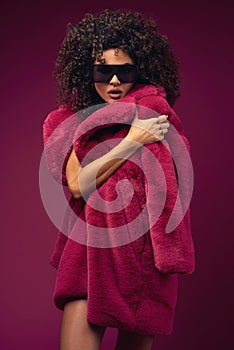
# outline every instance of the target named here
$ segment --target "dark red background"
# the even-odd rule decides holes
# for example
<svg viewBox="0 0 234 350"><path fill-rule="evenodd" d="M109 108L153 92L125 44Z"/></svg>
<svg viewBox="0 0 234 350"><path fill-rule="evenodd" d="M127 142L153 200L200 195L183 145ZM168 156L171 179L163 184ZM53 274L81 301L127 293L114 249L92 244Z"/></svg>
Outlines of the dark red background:
<svg viewBox="0 0 234 350"><path fill-rule="evenodd" d="M192 222L197 261L196 272L190 276L180 276L180 290L176 313L174 330L171 336L156 336L153 349L173 350L234 349L233 317L234 273L233 254L234 234L233 225L233 110L231 106L233 102L233 12L232 1L175 1L171 0L157 1L151 5L149 0L137 5L135 1L126 5L126 1L59 1L52 0L44 3L28 1L7 1L1 9L1 124L1 215L1 305L0 348L4 350L22 349L27 350L55 350L59 348L59 330L61 314L53 305L52 294L56 272L49 264L49 258L56 235L56 229L50 221L41 203L38 181L38 171L42 148L42 123L48 112L55 108L55 83L52 73L54 62L68 22L76 22L86 13L107 8L128 8L141 11L156 19L162 32L168 35L181 61L181 71L183 78L182 95L174 107L181 119L192 146L195 183L192 205ZM115 331L108 329L103 342L102 350L114 349Z"/></svg>

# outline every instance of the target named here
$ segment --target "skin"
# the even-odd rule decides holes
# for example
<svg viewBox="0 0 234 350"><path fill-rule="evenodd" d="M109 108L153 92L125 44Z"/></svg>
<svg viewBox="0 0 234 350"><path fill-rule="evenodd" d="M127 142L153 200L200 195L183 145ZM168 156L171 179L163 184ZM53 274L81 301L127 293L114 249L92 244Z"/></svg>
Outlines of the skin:
<svg viewBox="0 0 234 350"><path fill-rule="evenodd" d="M122 165L126 158L130 158L138 149L144 145L163 140L169 126L166 115L139 121L137 112L128 133L128 134L116 147L102 157L94 161L82 168L81 167L74 151L72 151L67 163L66 170L66 174L69 188L72 195L76 198L87 195L97 187L104 183L113 173L118 168ZM102 338L105 332L105 327L90 324L87 319L87 300L76 300L67 303L64 308L63 317L61 328L61 345L60 350L99 350ZM153 344L154 336L148 335L144 335L118 330L118 334L116 346L115 350L124 350L128 349L141 350L150 350ZM122 84L115 74L111 79L109 83L105 84L95 83L94 85L97 92L105 102L112 103L116 100L115 96L111 97L107 92L114 88L117 88L122 91L118 99L123 98L132 88L135 84ZM117 64L134 63L130 57L122 50L110 49L103 52L103 58L106 64ZM92 183L93 173L97 174L96 179L96 183Z"/></svg>
<svg viewBox="0 0 234 350"><path fill-rule="evenodd" d="M73 149L67 163L66 172L68 187L74 198L78 199L85 196L103 184L115 170L121 166L127 157L131 157L141 145L162 141L169 128L169 124L167 121L167 116L163 115L159 117L145 120L140 120L136 114L131 126L128 134L118 146L104 156L94 161L82 169ZM102 98L104 102L111 103L115 102L117 98L111 98L108 92L114 88L117 88L122 91L121 95L118 99L123 98L132 88L135 84L121 84L116 75L114 75L108 84L94 83L94 86ZM106 64L123 64L127 63L134 64L133 60L124 52L119 49L117 53L115 49L110 49L103 52L102 58ZM97 174L95 183L93 183L93 174ZM79 172L79 183L77 180Z"/></svg>
<svg viewBox="0 0 234 350"><path fill-rule="evenodd" d="M121 84L117 76L118 75L114 75L108 84L102 83L94 83L94 86L96 90L99 95L103 100L104 101L108 103L112 103L118 99L118 100L124 97L131 90L134 85L134 83L129 83ZM104 50L102 57L103 63L108 64L124 64L128 63L130 64L134 64L134 62L129 56L129 55L122 50L118 49L118 51L115 49L109 49L105 51ZM112 97L107 93L113 89L118 89L122 92L121 93L117 98ZM94 62L97 64L100 62L96 61Z"/></svg>

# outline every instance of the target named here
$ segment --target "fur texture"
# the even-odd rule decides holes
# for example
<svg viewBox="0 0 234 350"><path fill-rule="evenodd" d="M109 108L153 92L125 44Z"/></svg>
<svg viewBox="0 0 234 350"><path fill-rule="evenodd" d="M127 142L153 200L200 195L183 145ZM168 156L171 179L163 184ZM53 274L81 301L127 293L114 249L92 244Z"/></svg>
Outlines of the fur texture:
<svg viewBox="0 0 234 350"><path fill-rule="evenodd" d="M188 202L191 190L190 165L185 163L186 151L189 155L189 143L185 136L179 119L166 101L164 89L138 84L128 95L119 102L104 107L95 111L83 121L78 112L79 124L71 122L68 133L53 133L56 128L72 114L68 106L51 112L44 122L43 131L47 163L53 176L64 185L66 185L65 166L70 153L69 142L72 142L77 156L82 166L107 152L116 144L108 142L119 142L127 133L137 105L140 118L149 118L159 114L168 114L170 123L176 128L169 132L165 141L144 146L128 160L96 191L90 195L87 201L71 198L69 204L73 211L68 210L63 223L63 228L59 232L50 263L58 269L54 297L57 307L63 309L65 302L74 298L88 298L88 319L92 322L104 326L115 327L146 334L171 334L177 295L177 273L189 274L193 272L195 267L194 248L191 232L189 207ZM107 248L95 247L96 227L109 230L119 227L126 227L125 231L121 229L122 239L126 244L114 246L114 235L110 234L104 239L113 247ZM111 212L111 203L116 200L129 203L117 212ZM102 199L102 210L95 209L100 203ZM102 146L93 152L92 149L98 145ZM83 234L85 238L83 243L79 239ZM76 217L86 224L82 226ZM158 159L154 166L152 159ZM168 234L168 225L171 221L170 229ZM175 163L179 170L175 170ZM182 178L182 184L178 185Z"/></svg>

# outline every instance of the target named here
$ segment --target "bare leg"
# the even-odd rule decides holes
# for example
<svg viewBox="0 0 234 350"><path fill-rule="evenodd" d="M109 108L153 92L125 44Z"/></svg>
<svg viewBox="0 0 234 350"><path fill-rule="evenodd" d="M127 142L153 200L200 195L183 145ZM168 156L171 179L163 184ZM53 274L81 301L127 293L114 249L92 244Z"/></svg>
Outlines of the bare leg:
<svg viewBox="0 0 234 350"><path fill-rule="evenodd" d="M65 305L62 322L61 329L61 335L60 350L99 350L100 344L106 328L91 324L87 320L87 300L82 299L69 302Z"/></svg>
<svg viewBox="0 0 234 350"><path fill-rule="evenodd" d="M152 335L145 335L134 333L127 332L119 329L118 334L116 348L114 349L119 350L133 349L136 350L151 350L154 338L154 336Z"/></svg>

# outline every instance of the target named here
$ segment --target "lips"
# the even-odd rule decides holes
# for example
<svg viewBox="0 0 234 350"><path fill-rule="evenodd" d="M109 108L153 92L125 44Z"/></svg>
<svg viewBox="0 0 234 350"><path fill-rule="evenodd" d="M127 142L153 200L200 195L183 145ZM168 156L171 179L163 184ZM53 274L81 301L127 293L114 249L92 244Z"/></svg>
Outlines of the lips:
<svg viewBox="0 0 234 350"><path fill-rule="evenodd" d="M108 95L113 99L119 99L121 97L122 93L123 92L119 89L112 89L108 91Z"/></svg>

